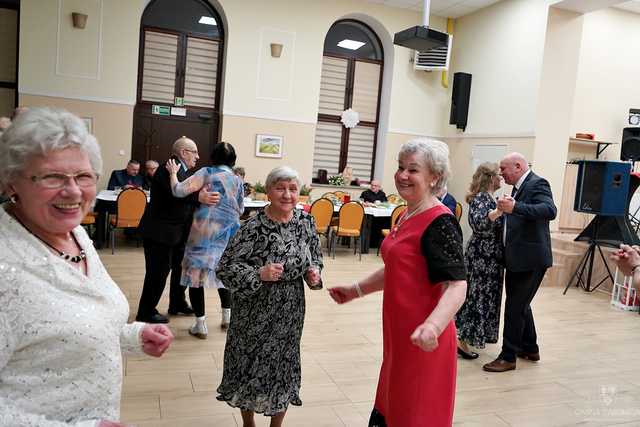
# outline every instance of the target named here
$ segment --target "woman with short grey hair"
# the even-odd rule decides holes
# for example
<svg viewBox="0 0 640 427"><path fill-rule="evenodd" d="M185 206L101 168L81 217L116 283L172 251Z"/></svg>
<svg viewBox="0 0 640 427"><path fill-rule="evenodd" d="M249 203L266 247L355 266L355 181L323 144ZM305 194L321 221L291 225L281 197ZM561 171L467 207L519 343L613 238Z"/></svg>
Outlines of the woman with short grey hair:
<svg viewBox="0 0 640 427"><path fill-rule="evenodd" d="M11 126L2 135L2 142L0 146L0 184L3 188L10 180L23 171L30 158L36 156L44 156L50 152L75 147L86 153L92 170L96 175L100 175L102 171L102 160L99 147L96 140L87 130L86 126L79 118L65 110L57 110L46 108L34 108L23 114L18 115Z"/></svg>
<svg viewBox="0 0 640 427"><path fill-rule="evenodd" d="M273 169L267 176L265 184L265 188L267 192L277 183L281 181L295 182L299 191L301 184L298 172L292 168L288 166L281 166Z"/></svg>
<svg viewBox="0 0 640 427"><path fill-rule="evenodd" d="M96 184L102 163L97 142L79 118L64 110L31 108L17 117L0 139L0 185L11 200L0 208L0 303L0 425L119 427L122 374L122 352L160 356L174 337L165 325L128 324L129 307L126 298L107 273L80 222L90 209L96 195Z"/></svg>
<svg viewBox="0 0 640 427"><path fill-rule="evenodd" d="M218 265L216 275L232 293L232 315L225 348L223 378L218 390L218 399L240 409L244 427L255 426L253 418L256 412L271 417L270 427L281 427L288 405L302 405L299 393L301 382L300 345L305 313L304 280L311 289L321 289L320 272L323 266L319 240L312 216L296 208L300 186L299 174L290 167L282 166L270 171L265 185L271 204L243 225L229 243Z"/></svg>
<svg viewBox="0 0 640 427"><path fill-rule="evenodd" d="M374 292L383 291L383 358L374 406L369 423L370 427L402 426L423 427L451 427L453 419L456 376L456 331L453 318L464 301L467 287L460 226L450 210L438 200L437 193L446 183L449 173L448 147L443 142L427 139L414 139L401 146L398 158L398 168L394 176L398 193L407 203L407 208L380 247L385 266L357 283L329 288L330 295L339 305Z"/></svg>

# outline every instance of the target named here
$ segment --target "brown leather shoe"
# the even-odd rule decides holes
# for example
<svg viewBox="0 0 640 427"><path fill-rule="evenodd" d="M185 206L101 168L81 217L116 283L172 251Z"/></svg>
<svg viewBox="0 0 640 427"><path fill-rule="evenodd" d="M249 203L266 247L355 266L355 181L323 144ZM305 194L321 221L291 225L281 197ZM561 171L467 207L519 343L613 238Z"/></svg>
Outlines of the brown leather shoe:
<svg viewBox="0 0 640 427"><path fill-rule="evenodd" d="M538 352L533 353L531 352L521 352L517 354L517 357L534 362L536 362L540 360L540 353Z"/></svg>
<svg viewBox="0 0 640 427"><path fill-rule="evenodd" d="M509 362L502 359L498 358L491 362L484 365L482 370L489 372L504 372L516 369L516 362Z"/></svg>

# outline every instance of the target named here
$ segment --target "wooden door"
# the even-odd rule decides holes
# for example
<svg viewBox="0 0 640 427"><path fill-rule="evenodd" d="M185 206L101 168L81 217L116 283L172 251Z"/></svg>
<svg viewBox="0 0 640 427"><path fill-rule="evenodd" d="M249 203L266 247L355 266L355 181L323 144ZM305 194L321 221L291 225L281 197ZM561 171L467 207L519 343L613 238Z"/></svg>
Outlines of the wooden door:
<svg viewBox="0 0 640 427"><path fill-rule="evenodd" d="M162 162L170 156L173 142L181 136L186 136L194 140L198 146L201 158L200 164L209 164L209 155L213 145L218 141L220 128L219 89L219 75L221 67L221 40L192 36L188 34L154 28L144 28L142 38L138 85L138 100L134 112L134 124L132 150L132 157L141 161L152 159Z"/></svg>

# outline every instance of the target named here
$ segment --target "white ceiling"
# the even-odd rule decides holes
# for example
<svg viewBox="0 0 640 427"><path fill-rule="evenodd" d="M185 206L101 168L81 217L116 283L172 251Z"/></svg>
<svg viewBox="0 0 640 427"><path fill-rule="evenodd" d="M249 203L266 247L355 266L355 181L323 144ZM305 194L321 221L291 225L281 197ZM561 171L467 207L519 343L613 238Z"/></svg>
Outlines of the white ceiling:
<svg viewBox="0 0 640 427"><path fill-rule="evenodd" d="M430 14L444 17L457 18L471 13L502 0L431 0L430 5ZM424 0L366 0L372 3L383 4L392 7L404 8L419 11L423 9ZM640 13L640 0L635 0L629 1L619 0L620 4L613 6L618 8L637 13ZM579 4L586 0L577 0Z"/></svg>
<svg viewBox="0 0 640 427"><path fill-rule="evenodd" d="M623 3L619 4L615 6L614 7L632 12L640 14L640 1L636 0L632 0L634 1L627 1Z"/></svg>
<svg viewBox="0 0 640 427"><path fill-rule="evenodd" d="M501 0L431 0L430 7L430 14L445 17L457 18L473 12L500 1ZM392 7L405 8L420 11L422 11L424 0L367 0L372 3L383 4Z"/></svg>

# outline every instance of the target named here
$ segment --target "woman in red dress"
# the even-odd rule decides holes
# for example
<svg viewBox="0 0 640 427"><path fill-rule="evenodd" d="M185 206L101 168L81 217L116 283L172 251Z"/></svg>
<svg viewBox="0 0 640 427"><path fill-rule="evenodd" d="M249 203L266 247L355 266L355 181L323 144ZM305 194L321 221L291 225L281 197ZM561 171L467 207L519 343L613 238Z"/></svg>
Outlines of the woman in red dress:
<svg viewBox="0 0 640 427"><path fill-rule="evenodd" d="M457 346L454 316L464 301L466 293L466 275L463 257L461 229L455 217L435 196L446 183L449 173L448 147L443 142L426 139L414 139L403 145L400 151L398 169L395 174L395 184L400 196L407 201L408 208L382 244L381 251L385 266L358 283L329 289L331 297L338 303L342 304L370 293L383 290L383 358L374 406L369 423L369 427L443 427L452 425L455 395Z"/></svg>

